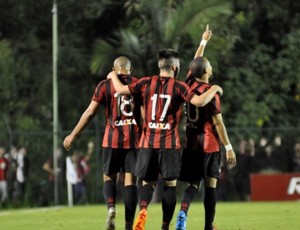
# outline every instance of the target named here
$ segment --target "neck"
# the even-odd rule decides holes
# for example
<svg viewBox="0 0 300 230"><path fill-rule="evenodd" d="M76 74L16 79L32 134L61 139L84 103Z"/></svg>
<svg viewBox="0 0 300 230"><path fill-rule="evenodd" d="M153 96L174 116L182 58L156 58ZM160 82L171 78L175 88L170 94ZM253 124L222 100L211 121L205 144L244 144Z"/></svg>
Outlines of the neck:
<svg viewBox="0 0 300 230"><path fill-rule="evenodd" d="M196 81L205 83L209 83L208 79L204 79L196 78Z"/></svg>
<svg viewBox="0 0 300 230"><path fill-rule="evenodd" d="M174 78L174 76L173 72L161 70L159 75L161 76Z"/></svg>
<svg viewBox="0 0 300 230"><path fill-rule="evenodd" d="M118 71L117 74L120 75L130 75L130 73L126 71Z"/></svg>
<svg viewBox="0 0 300 230"><path fill-rule="evenodd" d="M205 76L201 76L203 77L196 78L196 81L205 83L209 83L209 78Z"/></svg>

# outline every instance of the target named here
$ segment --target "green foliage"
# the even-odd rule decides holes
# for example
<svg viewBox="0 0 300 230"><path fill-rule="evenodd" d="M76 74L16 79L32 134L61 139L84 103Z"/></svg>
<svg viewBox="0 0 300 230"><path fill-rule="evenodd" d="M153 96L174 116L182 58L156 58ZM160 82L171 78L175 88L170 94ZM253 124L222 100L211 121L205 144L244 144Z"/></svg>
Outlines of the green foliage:
<svg viewBox="0 0 300 230"><path fill-rule="evenodd" d="M294 13L294 9L289 8L291 2L273 1L262 2L258 4L254 1L250 1L246 3L234 5L235 13L235 19L240 29L240 37L236 42L234 48L226 61L226 65L221 66L221 71L225 77L225 93L223 102L228 103L224 108L226 119L230 126L248 127L261 126L277 126L281 127L288 126L299 125L299 99L296 98L299 93L299 77L296 73L299 68L295 56L299 56L299 43L296 37L300 34L293 28L300 23L293 20L290 24L289 19ZM249 9L255 9L255 13Z"/></svg>
<svg viewBox="0 0 300 230"><path fill-rule="evenodd" d="M0 88L1 100L3 103L5 99L7 101L9 100L13 97L15 77L13 71L15 62L8 42L6 41L0 41L0 71L1 83Z"/></svg>
<svg viewBox="0 0 300 230"><path fill-rule="evenodd" d="M224 2L219 0L209 1L183 1L179 4L175 1L168 1L159 0L155 1L131 1L124 6L126 10L129 21L119 30L115 30L113 39L103 39L96 41L91 66L92 72L97 73L101 70L102 73L105 72L104 67L110 66L116 56L125 55L131 58L134 68L134 74L139 76L157 73L157 53L160 49L167 48L172 48L178 50L182 55L183 72L186 73L186 60L191 60L195 51L191 49L194 45L189 29L196 25L202 25L197 34L198 38L197 43L201 40L202 32L205 27L205 23L199 23L202 14L216 6L219 10L221 5L224 6ZM217 17L215 13L210 17Z"/></svg>
<svg viewBox="0 0 300 230"><path fill-rule="evenodd" d="M59 46L58 69L59 103L59 112L61 141L68 130L72 129L89 103L96 85L111 69L113 61L118 55L126 55L131 59L134 67L133 73L137 76L157 73L157 51L163 48L177 49L181 54L181 79L185 78L187 66L198 46L205 25L209 23L214 35L207 45L205 52L213 67L214 75L210 82L219 84L223 87L222 106L226 127L238 127L249 136L260 135L251 128L270 126L275 127L299 127L300 123L299 61L300 53L300 2L291 0L286 1L228 0L183 0L154 1L142 0L94 0L86 1L64 0L58 1L58 26ZM24 1L8 0L0 0L0 102L3 109L0 115L0 128L1 142L7 145L14 143L20 145L28 145L33 157L40 156L37 163L41 165L45 157L52 154L51 146L52 136L36 138L28 137L30 131L42 133L52 129L52 2L28 0ZM96 142L100 144L103 131L103 113L100 113L86 129L88 135L78 138L78 148L92 136L96 136ZM237 128L236 135L240 132Z"/></svg>

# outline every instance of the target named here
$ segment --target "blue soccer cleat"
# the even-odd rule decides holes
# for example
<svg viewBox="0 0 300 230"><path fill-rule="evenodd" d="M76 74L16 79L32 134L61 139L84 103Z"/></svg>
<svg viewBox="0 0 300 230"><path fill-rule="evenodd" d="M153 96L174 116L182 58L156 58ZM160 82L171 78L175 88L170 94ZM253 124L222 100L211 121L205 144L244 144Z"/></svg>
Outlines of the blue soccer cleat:
<svg viewBox="0 0 300 230"><path fill-rule="evenodd" d="M176 229L177 230L186 230L186 224L187 216L185 212L184 211L180 211L177 216Z"/></svg>

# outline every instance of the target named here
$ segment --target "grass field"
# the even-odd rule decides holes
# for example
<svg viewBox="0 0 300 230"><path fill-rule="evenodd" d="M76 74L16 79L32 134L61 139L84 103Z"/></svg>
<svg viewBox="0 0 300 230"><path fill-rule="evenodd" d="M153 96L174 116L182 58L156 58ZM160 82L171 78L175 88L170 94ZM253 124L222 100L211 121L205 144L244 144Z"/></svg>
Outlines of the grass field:
<svg viewBox="0 0 300 230"><path fill-rule="evenodd" d="M87 230L104 230L106 215L106 206L102 205L92 205L88 206L60 207L27 209L9 210L0 211L0 229L3 230ZM219 230L300 230L300 202L218 202L215 223ZM190 209L187 225L187 230L199 230L203 229L203 208L202 203L193 203ZM160 204L150 204L148 211L148 219L146 225L146 230L160 230L161 222L161 208ZM123 207L120 203L117 207L118 214L116 219L117 229L124 229L124 212ZM176 207L175 215L171 224L170 230L175 229L176 214L179 208L179 203Z"/></svg>

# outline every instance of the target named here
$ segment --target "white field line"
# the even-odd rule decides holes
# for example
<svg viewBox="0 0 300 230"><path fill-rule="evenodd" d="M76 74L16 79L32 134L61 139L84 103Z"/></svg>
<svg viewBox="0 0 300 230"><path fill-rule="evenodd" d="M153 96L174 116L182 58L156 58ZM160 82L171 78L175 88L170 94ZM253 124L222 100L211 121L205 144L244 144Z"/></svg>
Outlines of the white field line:
<svg viewBox="0 0 300 230"><path fill-rule="evenodd" d="M0 211L0 216L4 216L17 213L29 213L42 212L56 210L62 209L68 207L66 206L56 206L52 207L38 208L25 209L21 210L16 209L9 211Z"/></svg>

